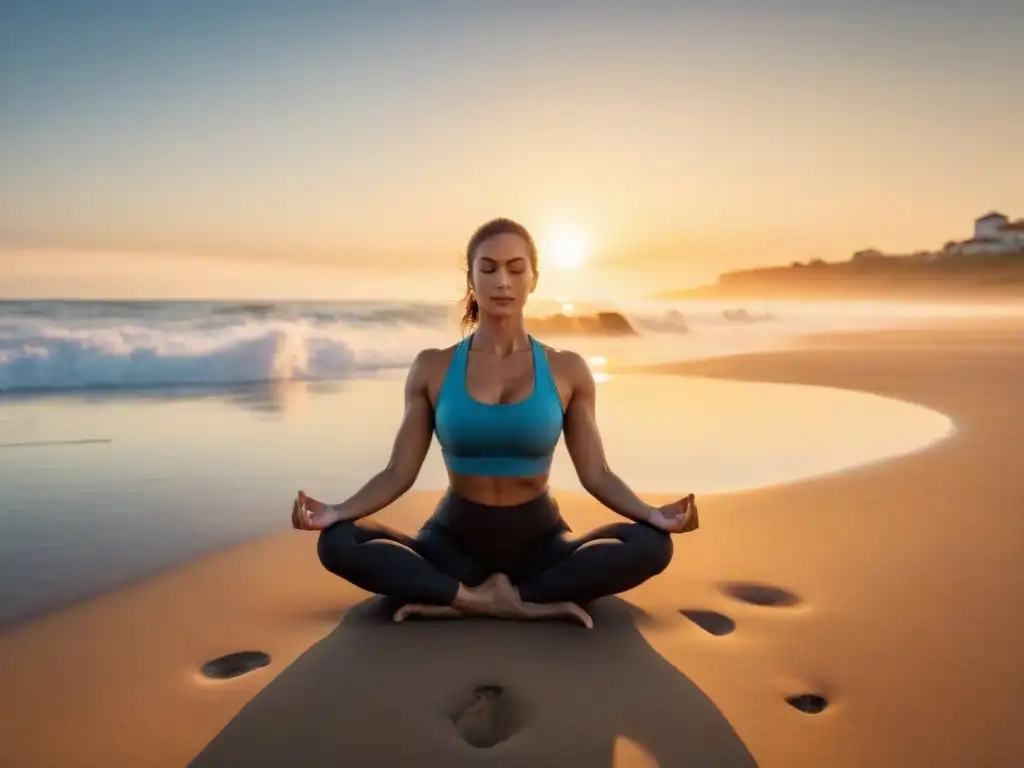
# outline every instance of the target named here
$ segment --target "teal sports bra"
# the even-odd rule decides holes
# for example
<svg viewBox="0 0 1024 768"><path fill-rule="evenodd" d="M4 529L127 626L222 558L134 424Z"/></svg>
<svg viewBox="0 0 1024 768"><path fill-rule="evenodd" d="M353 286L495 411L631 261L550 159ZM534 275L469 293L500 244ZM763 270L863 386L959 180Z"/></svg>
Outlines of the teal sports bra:
<svg viewBox="0 0 1024 768"><path fill-rule="evenodd" d="M484 404L470 397L466 389L467 364L472 335L457 344L440 390L434 417L435 429L446 465L454 473L476 476L528 476L544 474L549 471L554 451L562 432L564 415L560 399L543 347L530 335L533 356L534 384L531 394L524 400L509 404Z"/></svg>

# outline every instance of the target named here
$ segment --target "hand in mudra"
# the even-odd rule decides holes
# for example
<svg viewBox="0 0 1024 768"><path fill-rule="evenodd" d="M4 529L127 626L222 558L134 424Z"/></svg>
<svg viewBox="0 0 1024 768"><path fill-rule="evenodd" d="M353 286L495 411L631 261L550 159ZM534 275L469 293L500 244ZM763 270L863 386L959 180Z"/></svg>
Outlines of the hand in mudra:
<svg viewBox="0 0 1024 768"><path fill-rule="evenodd" d="M696 530L699 526L699 516L693 493L681 499L652 510L648 523L668 533L684 533Z"/></svg>
<svg viewBox="0 0 1024 768"><path fill-rule="evenodd" d="M299 491L293 503L292 514L292 523L294 528L301 530L321 530L338 521L340 517L336 510L323 502L306 495L303 491Z"/></svg>

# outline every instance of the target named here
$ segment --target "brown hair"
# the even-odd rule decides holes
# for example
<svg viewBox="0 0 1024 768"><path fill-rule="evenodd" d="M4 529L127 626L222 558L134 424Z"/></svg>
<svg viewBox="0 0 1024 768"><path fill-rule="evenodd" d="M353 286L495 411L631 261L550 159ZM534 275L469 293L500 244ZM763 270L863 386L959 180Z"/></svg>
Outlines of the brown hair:
<svg viewBox="0 0 1024 768"><path fill-rule="evenodd" d="M537 249L533 239L526 227L513 220L506 218L496 218L483 224L474 232L467 245L465 255L466 283L466 292L464 298L464 314L460 324L463 335L473 329L479 321L479 306L472 289L471 278L474 253L480 244L493 237L504 234L513 234L522 238L528 245L530 262L534 272L538 269Z"/></svg>

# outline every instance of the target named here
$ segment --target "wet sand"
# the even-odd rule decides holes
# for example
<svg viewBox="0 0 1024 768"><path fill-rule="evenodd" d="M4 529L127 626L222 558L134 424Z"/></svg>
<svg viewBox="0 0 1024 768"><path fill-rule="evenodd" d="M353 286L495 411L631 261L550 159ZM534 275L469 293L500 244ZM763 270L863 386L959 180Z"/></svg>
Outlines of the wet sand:
<svg viewBox="0 0 1024 768"><path fill-rule="evenodd" d="M291 532L251 542L20 626L0 636L0 715L4 761L17 766L348 765L493 765L834 766L1010 766L1024 760L1024 734L1017 714L1024 688L1023 620L1013 600L1024 588L1021 449L1023 433L1024 332L1000 321L938 330L818 337L796 350L659 367L665 374L846 387L904 399L949 414L958 428L952 437L916 453L849 471L756 490L703 496L700 531L677 538L674 562L660 578L593 609L599 626L589 633L564 624L525 625L481 620L390 625L377 602L320 570L309 533ZM272 663L229 681L205 679L198 668L212 657L247 649L267 652ZM412 493L379 517L409 531L421 521L437 494ZM614 518L588 497L563 492L562 511L576 530Z"/></svg>

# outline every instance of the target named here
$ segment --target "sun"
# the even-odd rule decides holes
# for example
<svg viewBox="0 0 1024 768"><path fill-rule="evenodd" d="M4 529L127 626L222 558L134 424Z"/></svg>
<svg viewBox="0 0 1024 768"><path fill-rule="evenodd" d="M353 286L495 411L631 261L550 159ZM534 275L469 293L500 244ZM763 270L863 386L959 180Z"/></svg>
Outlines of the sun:
<svg viewBox="0 0 1024 768"><path fill-rule="evenodd" d="M585 234L579 230L568 227L564 227L551 232L540 244L540 254L542 259L561 269L576 269L586 264L590 257L590 244Z"/></svg>

